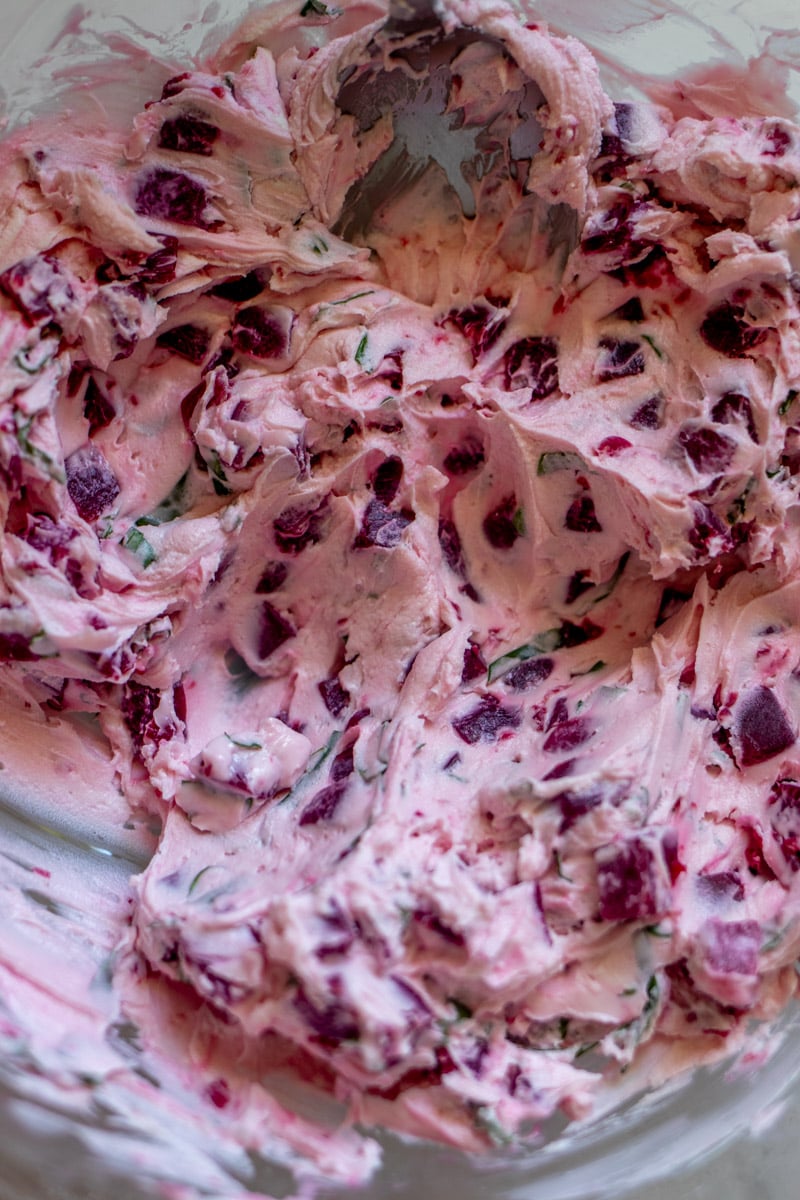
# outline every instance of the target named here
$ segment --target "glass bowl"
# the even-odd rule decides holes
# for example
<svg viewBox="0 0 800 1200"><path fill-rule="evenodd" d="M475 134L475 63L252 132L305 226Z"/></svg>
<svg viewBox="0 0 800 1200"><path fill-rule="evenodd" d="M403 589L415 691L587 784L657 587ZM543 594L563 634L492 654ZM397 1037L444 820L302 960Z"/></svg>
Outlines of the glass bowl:
<svg viewBox="0 0 800 1200"><path fill-rule="evenodd" d="M28 714L1 715L3 769L0 781L0 890L3 894L0 943L0 1180L4 1200L143 1200L290 1194L291 1178L283 1166L245 1152L226 1136L224 1121L202 1125L183 1112L179 1081L152 1106L128 1086L88 1109L57 1084L56 1074L66 1049L58 1045L58 1006L78 1003L81 982L89 979L90 1007L81 1014L81 1036L66 1051L89 1074L102 1060L113 999L103 987L104 972L126 912L129 876L144 865L154 842L146 829L129 828L107 764L92 768L65 767L60 795L41 794L28 751ZM762 1031L747 1059L682 1078L652 1094L626 1097L604 1114L523 1153L473 1156L380 1134L385 1165L359 1194L365 1200L431 1200L446 1191L468 1200L588 1200L634 1194L642 1200L727 1194L728 1200L788 1197L800 1170L800 1146L791 1134L800 1114L800 1017L790 1011L776 1030ZM100 101L122 120L159 89L164 78L227 36L252 5L239 0L140 2L132 18L127 0L92 0L85 10L65 0L0 0L5 26L0 68L5 125L11 127L77 93L89 107ZM560 32L574 33L595 50L611 97L634 97L678 77L697 85L744 80L778 110L792 114L800 105L800 49L795 0L745 0L731 11L726 0L625 0L596 6L582 0L545 0L525 8ZM3 973L25 960L33 913L45 953L30 958L29 1007L50 1029L26 1042L24 1012L11 1012L5 1003ZM145 1080L148 1072L130 1031L111 1021L115 1045ZM321 1190L328 1197L353 1193L332 1182ZM36 887L36 873L49 879L47 893Z"/></svg>

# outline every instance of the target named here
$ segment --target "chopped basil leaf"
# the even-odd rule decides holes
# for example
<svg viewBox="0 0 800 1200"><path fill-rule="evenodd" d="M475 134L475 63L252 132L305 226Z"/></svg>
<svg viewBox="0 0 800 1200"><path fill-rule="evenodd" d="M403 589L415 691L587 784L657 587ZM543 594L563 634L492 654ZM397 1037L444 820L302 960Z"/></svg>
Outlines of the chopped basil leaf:
<svg viewBox="0 0 800 1200"><path fill-rule="evenodd" d="M541 476L568 469L581 470L586 470L587 466L583 459L575 453L563 451L550 451L540 455L537 467L537 475Z"/></svg>
<svg viewBox="0 0 800 1200"><path fill-rule="evenodd" d="M132 526L127 532L122 542L124 546L138 557L145 568L149 567L158 557L154 548L137 527Z"/></svg>

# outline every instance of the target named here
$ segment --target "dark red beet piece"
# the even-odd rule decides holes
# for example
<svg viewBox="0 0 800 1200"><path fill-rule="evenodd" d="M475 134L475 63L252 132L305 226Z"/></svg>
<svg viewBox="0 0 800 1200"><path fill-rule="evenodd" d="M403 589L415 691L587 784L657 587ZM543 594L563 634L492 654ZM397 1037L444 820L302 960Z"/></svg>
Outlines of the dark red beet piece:
<svg viewBox="0 0 800 1200"><path fill-rule="evenodd" d="M444 466L446 471L453 476L459 476L464 475L476 469L485 461L485 457L483 445L477 437L470 436L461 444L452 448L444 458Z"/></svg>
<svg viewBox="0 0 800 1200"><path fill-rule="evenodd" d="M341 684L336 675L319 683L318 688L327 709L334 718L341 716L349 704L351 698L349 693Z"/></svg>
<svg viewBox="0 0 800 1200"><path fill-rule="evenodd" d="M505 708L496 696L490 695L481 700L473 709L452 721L453 727L462 740L471 745L494 742L507 730L518 728L522 719L520 710Z"/></svg>
<svg viewBox="0 0 800 1200"><path fill-rule="evenodd" d="M75 295L68 277L58 262L43 255L36 255L20 260L0 275L0 290L8 296L32 322L49 321L60 322L75 303Z"/></svg>
<svg viewBox="0 0 800 1200"><path fill-rule="evenodd" d="M107 427L116 416L116 409L106 395L101 391L94 378L90 376L87 385L83 402L83 413L89 424L89 436L91 437L101 429Z"/></svg>
<svg viewBox="0 0 800 1200"><path fill-rule="evenodd" d="M415 924L435 934L451 945L458 947L462 947L466 944L463 934L444 922L439 915L429 908L419 908L414 911L413 918Z"/></svg>
<svg viewBox="0 0 800 1200"><path fill-rule="evenodd" d="M587 591L591 589L594 585L587 577L589 573L588 570L583 569L575 572L570 578L568 582L565 597L565 603L569 605L573 603L582 595Z"/></svg>
<svg viewBox="0 0 800 1200"><path fill-rule="evenodd" d="M121 715L130 734L135 752L140 753L145 740L157 740L158 728L154 719L154 714L161 701L161 693L155 688L130 680L124 687L121 703Z"/></svg>
<svg viewBox="0 0 800 1200"><path fill-rule="evenodd" d="M403 462L398 456L391 456L383 460L376 469L372 477L372 485L375 496L385 505L391 504L397 494L403 475Z"/></svg>
<svg viewBox="0 0 800 1200"><path fill-rule="evenodd" d="M104 512L108 510L120 494L120 486L106 459L95 445L88 444L69 456L65 462L67 489L71 499L81 517L88 522L93 522Z"/></svg>
<svg viewBox="0 0 800 1200"><path fill-rule="evenodd" d="M733 541L728 529L714 511L702 503L697 503L693 506L694 516L693 525L688 535L689 544L702 556L721 554L733 549Z"/></svg>
<svg viewBox="0 0 800 1200"><path fill-rule="evenodd" d="M558 829L559 835L567 832L580 818L600 805L604 798L604 791L600 786L582 791L566 790L553 798L553 803L559 806L562 818Z"/></svg>
<svg viewBox="0 0 800 1200"><path fill-rule="evenodd" d="M29 639L20 633L0 633L0 661L33 661L37 656L32 652Z"/></svg>
<svg viewBox="0 0 800 1200"><path fill-rule="evenodd" d="M285 553L296 555L300 553L308 546L318 543L322 537L326 514L327 501L323 500L316 508L307 508L300 506L289 506L273 521L273 532L278 548Z"/></svg>
<svg viewBox="0 0 800 1200"><path fill-rule="evenodd" d="M633 323L638 323L644 320L645 316L641 301L638 296L634 296L612 312L610 316Z"/></svg>
<svg viewBox="0 0 800 1200"><path fill-rule="evenodd" d="M149 255L139 267L137 271L137 276L140 283L158 286L172 281L176 274L178 241L175 237L166 235L159 239L162 243L162 248Z"/></svg>
<svg viewBox="0 0 800 1200"><path fill-rule="evenodd" d="M479 646L470 642L464 651L461 679L462 684L467 684L478 678L486 677L488 668Z"/></svg>
<svg viewBox="0 0 800 1200"><path fill-rule="evenodd" d="M266 658L287 641L296 635L296 630L289 620L275 609L271 602L265 601L262 605L259 621L256 650L259 658Z"/></svg>
<svg viewBox="0 0 800 1200"><path fill-rule="evenodd" d="M205 1092L208 1098L216 1108L221 1109L226 1108L230 1101L230 1090L226 1080L219 1078L210 1082L205 1088Z"/></svg>
<svg viewBox="0 0 800 1200"><path fill-rule="evenodd" d="M593 498L587 493L582 493L572 501L565 517L565 528L575 532L592 533L602 532L602 526L597 517Z"/></svg>
<svg viewBox="0 0 800 1200"><path fill-rule="evenodd" d="M496 549L505 550L511 548L520 536L517 498L512 494L503 498L497 506L485 518L482 525L483 531L489 543Z"/></svg>
<svg viewBox="0 0 800 1200"><path fill-rule="evenodd" d="M301 814L299 818L299 826L305 826L332 819L346 790L346 782L340 779L326 786L315 795Z"/></svg>
<svg viewBox="0 0 800 1200"><path fill-rule="evenodd" d="M711 348L730 358L743 357L765 340L768 331L751 326L745 318L744 308L725 302L708 312L700 327L700 335Z"/></svg>
<svg viewBox="0 0 800 1200"><path fill-rule="evenodd" d="M554 663L552 659L545 657L536 657L518 663L502 676L501 684L514 691L521 691L526 690L546 680L550 675L554 667Z"/></svg>
<svg viewBox="0 0 800 1200"><path fill-rule="evenodd" d="M602 353L598 363L597 373L600 383L644 373L646 367L644 355L641 345L638 341L622 340L610 337L605 337L600 340L599 346Z"/></svg>
<svg viewBox="0 0 800 1200"><path fill-rule="evenodd" d="M288 575L288 565L278 560L268 562L256 585L255 592L259 594L271 594L282 586Z"/></svg>
<svg viewBox="0 0 800 1200"><path fill-rule="evenodd" d="M739 745L739 760L743 766L755 765L776 756L794 744L796 736L783 709L772 690L765 686L761 685L747 691L736 706L734 726Z"/></svg>
<svg viewBox="0 0 800 1200"><path fill-rule="evenodd" d="M171 350L181 357L197 365L203 362L208 352L210 337L209 331L189 323L171 328L158 334L156 341L157 345Z"/></svg>
<svg viewBox="0 0 800 1200"><path fill-rule="evenodd" d="M733 458L737 444L730 438L709 427L693 427L685 426L678 432L678 442L698 472L719 474L725 471Z"/></svg>
<svg viewBox="0 0 800 1200"><path fill-rule="evenodd" d="M762 940L762 932L759 923L753 920L727 922L716 918L711 918L704 923L700 937L706 963L712 971L723 974L755 975L757 971L759 952Z"/></svg>
<svg viewBox="0 0 800 1200"><path fill-rule="evenodd" d="M615 435L611 435L602 440L596 447L596 453L603 454L613 457L621 453L633 445L628 439Z"/></svg>
<svg viewBox="0 0 800 1200"><path fill-rule="evenodd" d="M214 144L221 134L219 128L212 124L199 118L186 114L165 120L160 129L158 144L160 148L180 152L206 156L212 155Z"/></svg>
<svg viewBox="0 0 800 1200"><path fill-rule="evenodd" d="M499 307L480 302L465 309L453 310L448 314L448 318L460 331L470 344L474 364L496 343L506 324L507 317L503 311L504 304Z"/></svg>
<svg viewBox="0 0 800 1200"><path fill-rule="evenodd" d="M465 566L460 536L454 522L450 518L442 517L439 522L438 529L438 539L445 561L451 570L463 577L465 573Z"/></svg>
<svg viewBox="0 0 800 1200"><path fill-rule="evenodd" d="M740 877L736 871L725 871L697 877L697 889L699 894L710 902L730 900L736 902L741 902L745 896L744 886Z"/></svg>
<svg viewBox="0 0 800 1200"><path fill-rule="evenodd" d="M505 387L509 390L531 389L530 401L542 400L554 393L558 387L558 346L556 340L550 337L530 336L517 341L505 353L504 360Z"/></svg>
<svg viewBox="0 0 800 1200"><path fill-rule="evenodd" d="M393 548L399 543L404 530L414 519L414 514L408 510L394 511L390 509L378 499L374 498L368 503L363 516L360 530L354 542L354 548L366 548L374 546L385 548Z"/></svg>
<svg viewBox="0 0 800 1200"><path fill-rule="evenodd" d="M277 318L269 309L257 306L252 306L239 311L232 329L232 340L237 351L262 359L274 359L284 357L288 352L291 333L291 325L288 329L285 320Z"/></svg>
<svg viewBox="0 0 800 1200"><path fill-rule="evenodd" d="M776 122L766 123L763 130L765 143L762 153L766 156L780 158L784 156L791 145L792 139L790 132L784 125Z"/></svg>
<svg viewBox="0 0 800 1200"><path fill-rule="evenodd" d="M336 755L331 765L330 772L330 780L333 782L339 782L347 779L353 773L355 768L354 757L354 742Z"/></svg>
<svg viewBox="0 0 800 1200"><path fill-rule="evenodd" d="M633 428L642 430L647 429L657 430L663 426L663 400L658 396L653 396L642 403L634 412L628 420L628 424Z"/></svg>
<svg viewBox="0 0 800 1200"><path fill-rule="evenodd" d="M210 288L207 294L234 303L244 303L256 297L264 290L265 280L260 270L254 270L245 275L224 280Z"/></svg>
<svg viewBox="0 0 800 1200"><path fill-rule="evenodd" d="M559 722L553 726L543 744L543 750L552 753L558 753L574 749L589 739L593 734L593 730L585 718L577 717Z"/></svg>
<svg viewBox="0 0 800 1200"><path fill-rule="evenodd" d="M133 205L139 215L196 227L206 230L213 228L216 223L209 220L206 212L209 198L204 184L182 173L163 168L154 168L139 181Z"/></svg>
<svg viewBox="0 0 800 1200"><path fill-rule="evenodd" d="M359 1027L355 1014L340 1004L332 1003L321 1009L308 998L302 988L298 988L293 1004L295 1009L309 1027L323 1040L333 1044L343 1041L357 1039L360 1033Z"/></svg>
<svg viewBox="0 0 800 1200"><path fill-rule="evenodd" d="M619 197L613 205L606 209L595 213L587 224L586 233L581 243L582 251L587 254L606 253L624 246L631 240L631 228L629 219L633 205L633 197L629 195Z"/></svg>
<svg viewBox="0 0 800 1200"><path fill-rule="evenodd" d="M572 647L582 645L601 636L604 631L602 627L594 623L589 618L585 618L578 624L568 621L563 621L559 629L560 647Z"/></svg>
<svg viewBox="0 0 800 1200"><path fill-rule="evenodd" d="M633 837L624 842L603 847L595 852L599 894L599 915L602 920L618 922L632 920L651 920L659 915L662 910L660 899L656 862L652 850L642 838Z"/></svg>
<svg viewBox="0 0 800 1200"><path fill-rule="evenodd" d="M744 424L749 436L754 443L759 444L759 439L754 419L751 403L747 397L739 393L726 393L717 402L712 409L711 416L715 422L723 424L732 424L738 420Z"/></svg>

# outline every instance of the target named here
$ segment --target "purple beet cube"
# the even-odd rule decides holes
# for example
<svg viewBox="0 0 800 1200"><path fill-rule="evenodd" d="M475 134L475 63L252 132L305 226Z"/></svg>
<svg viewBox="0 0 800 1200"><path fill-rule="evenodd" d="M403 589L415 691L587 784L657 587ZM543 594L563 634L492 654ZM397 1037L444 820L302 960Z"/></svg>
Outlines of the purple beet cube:
<svg viewBox="0 0 800 1200"><path fill-rule="evenodd" d="M503 498L500 502L485 518L482 526L484 534L487 540L495 549L504 550L510 549L521 535L522 528L520 512L515 494L511 494Z"/></svg>
<svg viewBox="0 0 800 1200"><path fill-rule="evenodd" d="M708 312L700 327L700 335L709 347L730 358L744 357L764 341L768 331L753 326L745 319L744 308L725 302Z"/></svg>
<svg viewBox="0 0 800 1200"><path fill-rule="evenodd" d="M559 386L558 365L558 346L554 338L531 336L522 339L513 344L506 352L504 358L505 387L509 390L530 390L530 401L537 401L546 398L554 393Z"/></svg>
<svg viewBox="0 0 800 1200"><path fill-rule="evenodd" d="M566 529L576 532L589 533L595 533L602 532L602 526L597 517L593 497L584 491L574 499L570 505L565 516L564 524Z"/></svg>
<svg viewBox="0 0 800 1200"><path fill-rule="evenodd" d="M646 365L641 343L631 340L621 340L610 337L603 337L599 344L601 353L598 360L597 375L600 382L608 382L620 378L638 375L645 371Z"/></svg>
<svg viewBox="0 0 800 1200"><path fill-rule="evenodd" d="M135 195L134 208L139 215L209 230L219 223L208 218L209 196L203 183L183 173L163 168L154 168L140 179Z"/></svg>
<svg viewBox="0 0 800 1200"><path fill-rule="evenodd" d="M738 739L739 761L745 767L763 762L780 754L794 744L796 736L787 716L771 688L761 685L747 691L737 705L735 711L734 731Z"/></svg>
<svg viewBox="0 0 800 1200"><path fill-rule="evenodd" d="M207 357L211 334L205 329L192 324L184 324L159 333L156 340L158 346L170 350L179 356L194 364L199 365Z"/></svg>
<svg viewBox="0 0 800 1200"><path fill-rule="evenodd" d="M699 427L685 426L678 432L678 442L693 465L698 472L720 474L728 468L736 450L736 442L710 427Z"/></svg>
<svg viewBox="0 0 800 1200"><path fill-rule="evenodd" d="M88 522L92 522L109 509L120 494L120 487L117 479L101 451L93 444L89 443L69 456L65 462L67 489L71 499L81 517Z"/></svg>
<svg viewBox="0 0 800 1200"><path fill-rule="evenodd" d="M626 921L651 921L664 913L668 907L667 885L650 845L643 838L633 837L623 842L608 844L595 851L599 897L599 915L602 920L617 922Z"/></svg>
<svg viewBox="0 0 800 1200"><path fill-rule="evenodd" d="M463 715L453 719L452 724L459 737L469 745L495 742L505 733L518 727L521 723L522 715L519 709L504 707L496 696L490 695L484 698L474 707Z"/></svg>
<svg viewBox="0 0 800 1200"><path fill-rule="evenodd" d="M265 360L286 358L289 351L294 315L293 310L280 306L249 306L238 311L232 329L231 338L236 350L252 357Z"/></svg>
<svg viewBox="0 0 800 1200"><path fill-rule="evenodd" d="M209 156L213 154L213 146L220 135L219 128L208 122L188 114L182 114L172 118L165 120L160 129L158 144L160 148L178 152Z"/></svg>
<svg viewBox="0 0 800 1200"><path fill-rule="evenodd" d="M296 630L290 621L283 615L269 602L264 601L259 616L256 649L258 657L263 659L268 657L287 641L296 635Z"/></svg>
<svg viewBox="0 0 800 1200"><path fill-rule="evenodd" d="M408 510L396 511L389 508L375 497L368 504L363 515L361 527L354 543L355 548L379 547L388 549L397 546L405 529L414 519L414 514Z"/></svg>
<svg viewBox="0 0 800 1200"><path fill-rule="evenodd" d="M703 924L700 934L700 949L706 965L714 973L754 976L757 972L762 933L759 923L753 920L728 922L712 917Z"/></svg>

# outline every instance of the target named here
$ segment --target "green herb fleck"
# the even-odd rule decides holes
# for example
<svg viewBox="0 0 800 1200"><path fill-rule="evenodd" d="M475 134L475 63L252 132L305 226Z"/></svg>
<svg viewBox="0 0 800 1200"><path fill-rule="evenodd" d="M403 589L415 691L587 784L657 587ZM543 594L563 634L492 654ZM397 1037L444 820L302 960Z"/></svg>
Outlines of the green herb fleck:
<svg viewBox="0 0 800 1200"><path fill-rule="evenodd" d="M141 517L134 523L138 526L157 526L171 521L184 514L187 507L187 495L189 475L188 470L178 481L167 496L149 513ZM217 470L221 472L221 467L217 458ZM220 476L224 479L224 475Z"/></svg>
<svg viewBox="0 0 800 1200"><path fill-rule="evenodd" d="M142 564L146 568L156 561L158 556L153 546L136 527L132 526L127 532L121 543L138 557Z"/></svg>
<svg viewBox="0 0 800 1200"><path fill-rule="evenodd" d="M669 929L664 929L658 924L654 924L643 927L643 932L650 936L664 939L668 939L672 937L672 931Z"/></svg>
<svg viewBox="0 0 800 1200"><path fill-rule="evenodd" d="M233 745L239 748L249 750L262 750L263 748L261 743L254 741L242 741L225 732L226 739Z"/></svg>
<svg viewBox="0 0 800 1200"><path fill-rule="evenodd" d="M607 664L602 660L597 660L592 666L582 671L575 671L570 673L571 678L579 677L598 672L606 667Z"/></svg>
<svg viewBox="0 0 800 1200"><path fill-rule="evenodd" d="M524 512L521 507L514 512L512 519L512 525L516 532L520 536L524 536L526 531Z"/></svg>
<svg viewBox="0 0 800 1200"><path fill-rule="evenodd" d="M784 400L780 405L778 411L781 416L786 415L800 392L796 389L790 389L787 394Z"/></svg>
<svg viewBox="0 0 800 1200"><path fill-rule="evenodd" d="M354 357L357 364L366 370L365 362L366 354L368 347L368 334L364 333L361 338L357 347Z"/></svg>
<svg viewBox="0 0 800 1200"><path fill-rule="evenodd" d="M540 454L537 466L537 475L542 476L569 469L580 470L586 470L587 466L584 460L578 455L571 452L559 451L553 451Z"/></svg>
<svg viewBox="0 0 800 1200"><path fill-rule="evenodd" d="M368 289L350 295L341 299L329 302L328 306L330 307L342 305L370 295L374 294L374 289ZM366 341L366 334L362 340L362 341Z"/></svg>
<svg viewBox="0 0 800 1200"><path fill-rule="evenodd" d="M329 247L326 241L318 235L313 235L311 242L311 248L312 252L318 255L321 255L328 252Z"/></svg>
<svg viewBox="0 0 800 1200"><path fill-rule="evenodd" d="M663 360L664 355L652 337L647 334L642 334L643 339L648 343L658 358Z"/></svg>

